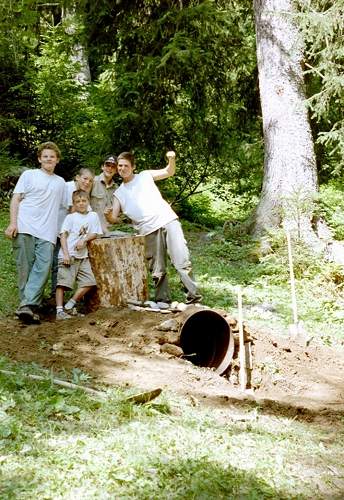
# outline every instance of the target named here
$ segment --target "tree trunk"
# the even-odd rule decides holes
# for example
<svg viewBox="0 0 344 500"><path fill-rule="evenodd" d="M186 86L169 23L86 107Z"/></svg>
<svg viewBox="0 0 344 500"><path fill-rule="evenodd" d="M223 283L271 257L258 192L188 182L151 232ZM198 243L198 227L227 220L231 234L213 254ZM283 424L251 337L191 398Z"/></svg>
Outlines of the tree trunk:
<svg viewBox="0 0 344 500"><path fill-rule="evenodd" d="M109 238L102 238L96 239L90 242L88 247L91 266L97 282L97 288L93 295L89 298L91 303L87 307L94 310L98 307L109 307L122 305L126 305L128 299L141 300L146 300L148 295L147 276L145 253L145 241L143 236L127 236L129 237Z"/></svg>
<svg viewBox="0 0 344 500"><path fill-rule="evenodd" d="M85 47L80 40L76 40L72 49L71 61L79 67L74 79L82 85L85 85L91 82L91 73L87 53ZM80 39L80 24L81 22L76 12L76 2L71 8L64 8L62 14L65 32L69 35Z"/></svg>
<svg viewBox="0 0 344 500"><path fill-rule="evenodd" d="M254 234L259 236L283 223L290 231L298 232L298 236L305 241L314 243L316 239L311 224L314 197L317 191L317 179L316 162L312 137L305 100L304 81L302 67L302 44L299 32L293 18L293 4L291 0L254 0L259 80L265 149L264 174L261 198L255 213Z"/></svg>

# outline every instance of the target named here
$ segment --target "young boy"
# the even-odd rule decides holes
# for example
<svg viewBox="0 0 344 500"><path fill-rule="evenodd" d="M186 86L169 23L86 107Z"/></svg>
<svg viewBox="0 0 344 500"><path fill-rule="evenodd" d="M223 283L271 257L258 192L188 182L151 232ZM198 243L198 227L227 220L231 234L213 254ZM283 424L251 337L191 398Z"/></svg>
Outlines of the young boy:
<svg viewBox="0 0 344 500"><path fill-rule="evenodd" d="M113 179L117 171L117 157L114 155L108 155L104 160L101 169L102 173L94 178L93 187L91 193L91 207L98 215L101 222L104 235L108 234L109 230L109 225L104 215L104 210L107 208L112 207L113 195L118 186Z"/></svg>
<svg viewBox="0 0 344 500"><path fill-rule="evenodd" d="M90 193L93 184L94 174L91 169L82 167L79 171L74 180L66 182L65 187L65 195L64 204L60 206L58 218L58 235L53 255L53 259L51 273L51 297L55 297L57 281L58 265L58 256L61 247L59 235L62 224L65 218L71 211L73 204L72 195L73 197L73 192L79 189L84 191ZM87 209L91 210L90 205Z"/></svg>
<svg viewBox="0 0 344 500"><path fill-rule="evenodd" d="M56 166L59 162L61 154L56 144L52 142L45 142L38 147L38 161L41 165L41 169L27 170L20 176L10 203L10 223L5 231L5 235L12 240L18 275L18 283L20 303L16 313L20 320L26 323L36 323L40 321L39 316L34 311L41 303L45 285L49 275L58 229L58 216L59 206L63 203L65 180L54 173Z"/></svg>
<svg viewBox="0 0 344 500"><path fill-rule="evenodd" d="M61 249L59 253L59 260L56 293L56 319L61 320L68 319L77 314L75 306L80 299L96 285L96 282L91 268L88 256L87 243L102 234L101 226L98 215L94 212L88 211L89 205L89 194L81 189L73 192L73 212L66 217L62 225L60 236L61 245ZM64 291L73 289L76 282L78 287L72 298L66 303L64 311L63 305Z"/></svg>
<svg viewBox="0 0 344 500"><path fill-rule="evenodd" d="M177 271L187 293L186 302L191 303L199 302L202 298L197 291L197 286L193 278L189 253L181 226L177 215L163 198L154 181L171 177L175 172L175 153L171 151L166 154L169 163L165 168L157 170L146 170L135 175L135 160L133 154L128 152L121 153L118 157L118 172L123 181L120 187L114 192L113 209L104 211L109 222L115 223L121 211L129 217L140 234L146 236L146 255L155 286L155 301L168 303L171 301L166 271L166 258L168 253L172 263Z"/></svg>

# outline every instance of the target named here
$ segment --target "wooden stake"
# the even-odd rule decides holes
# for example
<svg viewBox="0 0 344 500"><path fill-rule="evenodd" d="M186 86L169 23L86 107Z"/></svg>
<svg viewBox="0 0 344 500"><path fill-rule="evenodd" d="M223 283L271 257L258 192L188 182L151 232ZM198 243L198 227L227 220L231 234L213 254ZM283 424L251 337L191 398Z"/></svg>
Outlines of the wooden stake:
<svg viewBox="0 0 344 500"><path fill-rule="evenodd" d="M247 382L246 365L246 358L244 340L243 322L242 299L242 290L240 286L238 288L238 317L239 339L239 346L240 368L239 374L240 384L241 391L245 391Z"/></svg>

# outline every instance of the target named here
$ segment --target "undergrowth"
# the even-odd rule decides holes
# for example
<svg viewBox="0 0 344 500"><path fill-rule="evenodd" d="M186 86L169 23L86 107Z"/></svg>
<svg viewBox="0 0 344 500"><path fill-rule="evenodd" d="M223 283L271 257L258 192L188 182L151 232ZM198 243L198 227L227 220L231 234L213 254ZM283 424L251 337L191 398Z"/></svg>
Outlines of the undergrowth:
<svg viewBox="0 0 344 500"><path fill-rule="evenodd" d="M209 228L184 221L183 226L190 248L194 271L202 293L204 304L216 308L223 308L236 315L237 311L237 291L239 284L243 289L245 321L252 321L258 326L273 328L281 334L288 335L288 326L293 323L291 303L290 282L286 240L283 232L276 232L272 240L272 250L267 256L261 256L258 243L241 231L239 226ZM319 256L317 257L301 244L294 242L293 249L294 268L299 319L304 325L309 335L322 339L329 345L344 342L344 267L326 261ZM0 315L12 314L17 305L16 274L11 248L11 242L4 237L3 231L8 222L8 212L3 210L0 214L0 249L1 261L0 284L2 293L0 295ZM170 267L169 272L173 300L183 301L184 297L179 280L174 269Z"/></svg>
<svg viewBox="0 0 344 500"><path fill-rule="evenodd" d="M275 234L271 253L261 257L258 244L247 236L239 233L234 229L232 233L224 234L223 229L202 230L198 227L184 223L192 256L193 265L204 299L204 303L212 307L220 307L237 316L237 296L239 284L243 290L245 321L251 321L260 327L266 327L274 329L280 334L288 335L288 328L293 322L286 236L281 232ZM299 321L303 323L308 335L324 341L327 345L343 343L344 337L344 271L343 267L317 257L300 243L293 244L293 256ZM182 300L182 294L178 291L179 283L175 272L170 269L176 299Z"/></svg>
<svg viewBox="0 0 344 500"><path fill-rule="evenodd" d="M101 401L91 397L81 390L70 390L53 385L53 375L34 365L16 365L1 357L0 362L0 498L21 499L41 498L50 499L93 499L132 498L149 500L153 498L184 499L224 499L230 498L265 499L269 498L288 499L317 498L329 491L339 492L336 479L343 471L343 427L322 428L305 420L288 418L279 413L274 414L254 403L224 413L215 409L194 408L190 403L165 392L159 398L146 405L139 405L126 401L128 394L120 389L105 389L106 399ZM25 376L29 373L47 377L44 381L32 381ZM66 378L72 379L72 374L65 373Z"/></svg>
<svg viewBox="0 0 344 500"><path fill-rule="evenodd" d="M0 373L0 498L19 499L43 498L48 499L110 499L114 498L223 499L231 498L266 499L339 498L342 492L343 462L343 426L338 423L323 427L302 418L288 418L279 411L274 413L253 402L245 402L239 409L227 408L225 415L218 409L195 408L185 399L179 399L166 391L156 400L142 407L126 401L128 395L122 388L103 389L106 394L104 402L94 399L81 390L70 390L53 384L54 375L33 364L15 364L4 358L0 358ZM261 257L257 243L248 238L238 225L206 227L185 222L184 229L191 251L194 269L205 304L237 314L237 289L240 284L244 293L244 319L286 335L292 319L288 264L285 237L276 233L271 254ZM344 341L344 284L343 269L313 256L300 245L293 248L299 316L309 334L329 345ZM12 313L17 303L15 269L11 253L11 243L2 236L8 221L8 210L1 212L0 221L1 284L0 312L3 317ZM58 374L77 384L91 384L89 375L78 370ZM183 300L180 284L174 271L169 269L174 300ZM28 373L44 376L45 381L34 381L27 378Z"/></svg>

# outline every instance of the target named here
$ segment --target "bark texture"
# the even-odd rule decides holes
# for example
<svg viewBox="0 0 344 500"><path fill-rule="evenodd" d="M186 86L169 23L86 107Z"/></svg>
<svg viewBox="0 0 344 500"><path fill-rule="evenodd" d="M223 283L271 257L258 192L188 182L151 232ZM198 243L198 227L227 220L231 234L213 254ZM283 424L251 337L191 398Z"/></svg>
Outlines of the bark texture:
<svg viewBox="0 0 344 500"><path fill-rule="evenodd" d="M97 283L97 289L91 300L93 308L126 305L128 299L141 300L146 300L148 295L147 274L145 255L145 248L144 237L140 236L127 236L129 237L111 238L102 238L94 240L89 243L89 256L91 264Z"/></svg>
<svg viewBox="0 0 344 500"><path fill-rule="evenodd" d="M79 69L75 75L75 80L82 85L86 85L91 82L91 75L89 63L87 54L85 46L80 41L76 41L73 47L71 58L71 61L77 65ZM80 22L76 14L76 9L75 4L68 8L63 9L63 20L65 28L65 32L69 35L75 37L78 32Z"/></svg>
<svg viewBox="0 0 344 500"><path fill-rule="evenodd" d="M288 0L254 0L260 95L262 112L264 141L265 145L264 174L261 198L255 214L254 234L260 236L266 231L283 223L291 230L297 230L300 237L305 240L314 238L311 222L313 204L312 203L317 190L317 175L313 141L305 101L304 81L302 67L302 44L299 32L293 20L293 2Z"/></svg>

